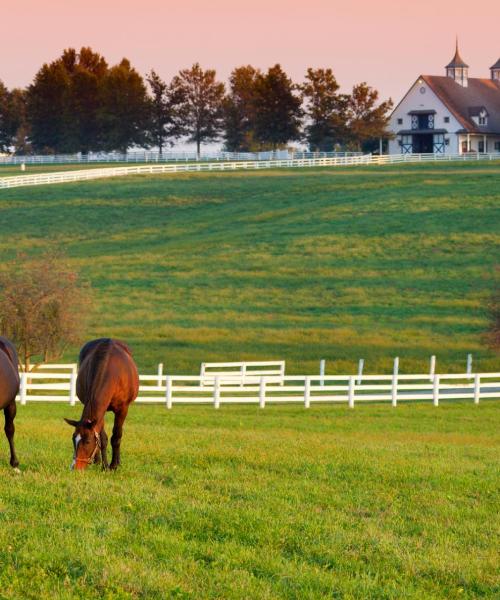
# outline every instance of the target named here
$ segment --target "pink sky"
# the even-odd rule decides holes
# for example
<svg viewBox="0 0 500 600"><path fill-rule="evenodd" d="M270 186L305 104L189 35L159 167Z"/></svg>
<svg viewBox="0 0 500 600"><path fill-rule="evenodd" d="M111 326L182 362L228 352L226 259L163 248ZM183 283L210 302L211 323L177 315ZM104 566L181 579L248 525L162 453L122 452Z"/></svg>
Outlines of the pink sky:
<svg viewBox="0 0 500 600"><path fill-rule="evenodd" d="M462 56L470 64L470 76L489 76L489 68L500 56L500 0L486 0L474 3L461 0L417 0L411 3L401 0L360 1L330 0L246 0L242 2L235 0L145 0L0 0L0 77L8 87L28 85L42 62L49 62L58 56L64 47L88 45L103 54L111 64L126 55L143 75L154 67L165 80L181 69L198 61L206 68L215 68L224 81L234 66L250 63L263 69L279 61L296 82L302 80L307 67L331 67L345 90L363 79L381 91L382 95L398 100L420 73L442 74L444 65L452 58L456 34L459 34Z"/></svg>

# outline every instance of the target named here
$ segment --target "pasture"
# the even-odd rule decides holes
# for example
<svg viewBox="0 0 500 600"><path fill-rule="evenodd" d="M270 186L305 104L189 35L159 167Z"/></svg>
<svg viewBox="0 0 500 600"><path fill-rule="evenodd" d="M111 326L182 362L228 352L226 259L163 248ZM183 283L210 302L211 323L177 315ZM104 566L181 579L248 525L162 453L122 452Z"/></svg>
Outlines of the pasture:
<svg viewBox="0 0 500 600"><path fill-rule="evenodd" d="M161 361L169 373L196 373L202 360L286 359L288 373L318 373L319 358L327 358L327 373L353 373L359 358L365 358L365 372L391 372L392 357L399 354L401 372L426 372L430 354L437 354L437 372L463 372L467 352L474 353L474 370L498 370L498 360L482 346L481 335L486 325L485 306L498 275L500 232L500 163L405 165L395 167L331 168L261 172L128 177L111 180L0 191L0 265L18 251L39 252L57 243L94 286L95 313L87 338L109 335L127 340L133 347L141 372L152 372ZM74 361L78 348L70 348L63 360Z"/></svg>
<svg viewBox="0 0 500 600"><path fill-rule="evenodd" d="M132 406L125 428L121 471L103 474L96 466L82 474L69 471L72 432L61 417L79 417L80 407L32 404L18 408L17 443L22 473L16 476L7 465L7 447L3 439L0 466L0 586L2 598L257 598L470 599L498 597L499 498L498 491L500 404L486 401L479 406L456 401L436 409L428 405L407 405L392 409L384 405L365 405L352 412L342 406L269 407L263 412L254 407L179 407L170 412L161 407Z"/></svg>

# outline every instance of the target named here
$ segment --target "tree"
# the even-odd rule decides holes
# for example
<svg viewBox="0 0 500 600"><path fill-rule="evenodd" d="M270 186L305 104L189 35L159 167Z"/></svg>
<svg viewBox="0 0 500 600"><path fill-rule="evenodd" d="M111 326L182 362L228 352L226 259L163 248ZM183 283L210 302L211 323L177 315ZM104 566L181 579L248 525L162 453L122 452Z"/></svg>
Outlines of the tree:
<svg viewBox="0 0 500 600"><path fill-rule="evenodd" d="M349 131L349 139L357 150L361 151L364 144L377 139L390 136L387 128L393 103L391 99L377 104L379 95L377 90L373 89L365 83L354 86L352 93L349 97L347 105L347 124Z"/></svg>
<svg viewBox="0 0 500 600"><path fill-rule="evenodd" d="M172 140L181 136L182 130L177 109L178 105L182 102L182 98L177 90L171 88L168 84L164 82L154 70L151 70L150 74L146 77L151 89L152 96L149 101L150 105L150 110L148 130L149 142L158 148L161 156L164 146L168 143L172 144Z"/></svg>
<svg viewBox="0 0 500 600"><path fill-rule="evenodd" d="M339 85L331 69L316 69L308 68L305 84L301 85L302 96L306 105L306 111L307 123L305 127L305 137L310 151L332 151L336 143L343 143L346 137L346 122L347 96L338 93Z"/></svg>
<svg viewBox="0 0 500 600"><path fill-rule="evenodd" d="M301 99L296 93L296 87L278 63L265 74L261 74L256 77L255 88L255 97L256 113L255 130L256 138L263 144L269 146L274 150L281 146L286 145L289 141L299 139L302 113Z"/></svg>
<svg viewBox="0 0 500 600"><path fill-rule="evenodd" d="M0 152L4 152L8 151L11 144L11 133L9 125L9 92L1 80L0 81Z"/></svg>
<svg viewBox="0 0 500 600"><path fill-rule="evenodd" d="M200 154L201 143L218 140L223 124L223 103L225 92L224 84L216 80L216 70L210 70L204 71L197 62L189 69L181 70L178 75L173 78L170 91L179 99L179 118L183 133L189 136L189 140L196 143L198 157Z"/></svg>
<svg viewBox="0 0 500 600"><path fill-rule="evenodd" d="M257 109L255 94L256 79L261 75L260 71L249 65L236 68L232 72L229 80L230 90L224 101L224 128L225 146L228 151L237 152L248 152L256 149L255 130L256 113Z"/></svg>
<svg viewBox="0 0 500 600"><path fill-rule="evenodd" d="M26 95L25 91L19 89L15 89L9 92L0 80L0 151L9 152L13 147L16 152L22 149L26 151L30 148L27 139L29 131L26 120Z"/></svg>
<svg viewBox="0 0 500 600"><path fill-rule="evenodd" d="M33 84L28 87L28 112L31 131L32 144L35 150L41 152L70 152L75 150L71 139L69 110L70 79L63 61L59 60L49 64L44 64L36 75Z"/></svg>
<svg viewBox="0 0 500 600"><path fill-rule="evenodd" d="M31 258L21 254L0 273L0 331L15 342L26 371L29 370L33 358L38 357L42 362L59 357L68 345L79 343L89 314L90 304L90 288L68 264L64 256L56 253L47 253L39 257Z"/></svg>
<svg viewBox="0 0 500 600"><path fill-rule="evenodd" d="M119 64L111 68L104 78L102 90L102 103L100 109L100 120L102 124L103 146L105 150L113 150L117 149L125 153L130 146L144 146L147 142L146 132L148 123L149 107L146 88L143 80L137 71L133 68L128 60L124 58Z"/></svg>
<svg viewBox="0 0 500 600"><path fill-rule="evenodd" d="M32 149L30 139L30 130L27 113L27 93L25 89L14 88L9 95L9 126L11 134L10 144L13 148L15 153L23 155L31 153Z"/></svg>

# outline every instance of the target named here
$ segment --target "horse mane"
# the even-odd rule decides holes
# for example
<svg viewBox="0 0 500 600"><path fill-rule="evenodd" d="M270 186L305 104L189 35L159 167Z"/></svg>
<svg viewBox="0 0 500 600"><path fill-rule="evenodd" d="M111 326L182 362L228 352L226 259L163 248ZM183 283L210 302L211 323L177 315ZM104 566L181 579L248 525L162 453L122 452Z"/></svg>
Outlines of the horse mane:
<svg viewBox="0 0 500 600"><path fill-rule="evenodd" d="M80 352L79 359L79 371L78 376L84 393L92 415L97 395L103 384L110 353L113 346L118 346L130 354L128 347L122 342L108 338L101 338L87 343L83 347Z"/></svg>
<svg viewBox="0 0 500 600"><path fill-rule="evenodd" d="M0 350L4 352L7 356L15 368L17 369L19 364L17 353L15 348L13 344L6 338L0 335Z"/></svg>

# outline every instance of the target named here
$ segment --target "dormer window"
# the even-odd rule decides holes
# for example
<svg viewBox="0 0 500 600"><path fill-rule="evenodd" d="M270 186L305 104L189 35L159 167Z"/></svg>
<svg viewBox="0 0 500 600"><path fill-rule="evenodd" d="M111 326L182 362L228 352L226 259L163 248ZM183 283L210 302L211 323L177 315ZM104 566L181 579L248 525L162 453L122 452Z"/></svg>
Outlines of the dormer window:
<svg viewBox="0 0 500 600"><path fill-rule="evenodd" d="M488 125L488 116L489 116L488 112L484 106L477 106L475 107L470 107L468 112L470 117L475 124L479 126L483 126L483 127Z"/></svg>

